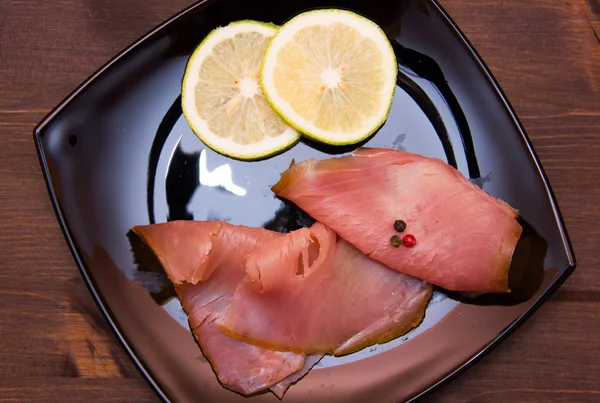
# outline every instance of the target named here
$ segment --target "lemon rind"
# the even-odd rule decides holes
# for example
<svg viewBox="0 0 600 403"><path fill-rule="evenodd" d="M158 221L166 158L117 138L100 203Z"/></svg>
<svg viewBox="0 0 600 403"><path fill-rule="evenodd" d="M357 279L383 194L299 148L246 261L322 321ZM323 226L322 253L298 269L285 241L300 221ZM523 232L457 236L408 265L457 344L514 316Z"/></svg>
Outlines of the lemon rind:
<svg viewBox="0 0 600 403"><path fill-rule="evenodd" d="M241 32L247 32L256 28L261 34L274 36L279 28L273 24L250 20L242 20L230 23L226 26L216 28L209 33L196 48L188 60L182 82L182 97L181 101L183 114L190 127L195 134L206 146L219 153L232 158L249 161L263 159L280 153L297 143L301 136L294 128L290 127L279 136L268 138L260 142L247 145L240 144L228 139L217 136L208 128L205 121L198 116L193 105L185 106L189 102L194 102L193 88L187 85L192 69L203 61L206 56L201 57L201 51L209 54L212 47L221 41ZM218 39L217 35L222 35Z"/></svg>
<svg viewBox="0 0 600 403"><path fill-rule="evenodd" d="M302 13L292 18L282 25L267 46L261 67L260 85L264 95L273 108L286 122L290 126L305 136L317 141L328 144L341 146L355 144L365 140L378 131L388 118L395 94L398 70L395 53L384 31L376 23L365 17L351 11L339 9L322 9ZM279 105L280 101L284 106L288 102L282 99L276 100L265 81L267 65L273 46L280 34L292 24L301 19L313 17L318 14L341 14L347 17L356 19L376 30L384 40L376 43L386 43L392 75L388 80L392 83L387 107L381 111L381 117L377 119L372 119L372 123L360 131L342 134L343 138L338 138L340 134L316 128L312 123L299 116L291 117L297 113L286 113ZM309 126L298 122L309 122ZM270 83L275 93L274 84Z"/></svg>

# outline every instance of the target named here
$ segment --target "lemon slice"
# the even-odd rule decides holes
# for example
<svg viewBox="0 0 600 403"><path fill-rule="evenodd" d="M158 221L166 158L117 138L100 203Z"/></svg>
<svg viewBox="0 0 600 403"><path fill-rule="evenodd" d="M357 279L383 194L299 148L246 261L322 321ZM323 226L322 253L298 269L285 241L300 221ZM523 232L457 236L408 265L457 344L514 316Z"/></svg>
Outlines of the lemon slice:
<svg viewBox="0 0 600 403"><path fill-rule="evenodd" d="M366 138L377 130L387 118L394 94L398 69L394 52L384 32L373 22L355 13L342 10L328 9L306 12L294 17L281 27L266 51L262 69L261 82L264 93L275 110L292 126L307 136L326 143L336 145L353 144Z"/></svg>
<svg viewBox="0 0 600 403"><path fill-rule="evenodd" d="M296 142L300 136L298 132L292 128L274 111L265 98L259 84L260 69L265 49L277 30L276 26L253 21L241 21L213 30L195 50L188 63L182 85L182 107L184 115L193 131L207 146L220 153L230 157L246 160L258 159L272 155L287 148Z"/></svg>

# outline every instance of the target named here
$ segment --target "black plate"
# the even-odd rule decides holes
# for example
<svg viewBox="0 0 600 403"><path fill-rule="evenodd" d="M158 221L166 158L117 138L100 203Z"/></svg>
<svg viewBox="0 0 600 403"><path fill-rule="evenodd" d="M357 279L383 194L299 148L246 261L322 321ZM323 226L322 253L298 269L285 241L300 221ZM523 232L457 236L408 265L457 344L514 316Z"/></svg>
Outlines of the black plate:
<svg viewBox="0 0 600 403"><path fill-rule="evenodd" d="M339 359L328 358L286 394L285 402L403 401L422 395L467 365L509 333L569 276L576 264L554 197L527 137L502 92L470 44L437 3L431 0L322 2L306 0L293 2L217 0L194 5L149 33L101 69L47 116L34 131L42 167L57 214L78 266L97 303L135 363L162 398L175 401L240 401L244 398L222 388L191 337L176 300L167 301L163 292L149 292L132 280L137 273L126 234L131 225L178 219L216 219L285 231L304 225L307 218L301 211L274 198L269 188L291 161L349 152L352 148L334 149L303 141L287 152L267 160L251 163L230 160L207 149L193 134L180 113L180 85L186 62L193 49L211 29L238 19L255 19L280 24L298 12L309 8L338 6L359 12L378 22L393 41L400 67L399 86L388 122L366 145L398 148L447 160L484 189L520 210L525 231L516 252L510 281L519 285L509 298L466 299L439 293L429 306L425 323L404 338ZM232 180L247 191L244 197L205 184L199 172L201 153L209 171L227 163L232 169ZM252 397L251 401L276 401L274 396L268 394Z"/></svg>

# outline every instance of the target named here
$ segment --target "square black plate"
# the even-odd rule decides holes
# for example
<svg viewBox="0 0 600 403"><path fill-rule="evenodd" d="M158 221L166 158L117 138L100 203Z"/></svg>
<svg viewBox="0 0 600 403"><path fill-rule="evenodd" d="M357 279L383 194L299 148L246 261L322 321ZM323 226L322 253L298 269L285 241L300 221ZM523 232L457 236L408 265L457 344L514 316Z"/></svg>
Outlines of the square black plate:
<svg viewBox="0 0 600 403"><path fill-rule="evenodd" d="M122 343L143 374L163 399L177 401L243 401L242 397L222 388L190 335L177 300L167 301L165 293L149 292L132 280L137 270L125 234L132 225L178 219L218 219L285 231L303 225L303 213L273 197L269 189L293 157L298 160L352 151L329 148L305 141L279 156L255 163L232 161L205 148L193 134L181 114L180 86L187 59L195 47L210 30L235 20L252 19L281 23L300 11L317 7L340 7L354 10L378 22L392 40L400 66L398 86L390 118L378 133L367 141L368 146L391 147L443 158L496 197L502 198L521 211L524 234L517 248L510 280L519 285L509 298L484 297L470 300L438 293L427 310L425 323L405 337L340 359L327 358L283 398L290 402L324 402L403 401L418 397L450 377L500 341L562 283L575 268L575 260L553 194L525 132L491 74L461 32L434 0L319 1L213 0L194 5L150 32L94 74L41 122L34 134L39 156L57 216L83 276L99 306ZM220 165L230 164L234 181L248 191L243 198L203 184L198 162L201 153L209 171ZM273 395L252 396L251 401L277 401Z"/></svg>

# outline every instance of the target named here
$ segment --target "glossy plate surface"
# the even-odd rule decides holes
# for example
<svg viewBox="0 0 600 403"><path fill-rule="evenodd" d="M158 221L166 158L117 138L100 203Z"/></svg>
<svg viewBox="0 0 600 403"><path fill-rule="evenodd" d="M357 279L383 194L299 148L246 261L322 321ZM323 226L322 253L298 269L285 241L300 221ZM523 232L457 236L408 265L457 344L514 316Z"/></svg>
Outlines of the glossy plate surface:
<svg viewBox="0 0 600 403"><path fill-rule="evenodd" d="M36 128L35 137L41 163L58 217L83 276L111 326L146 378L165 400L179 401L234 402L246 399L221 387L186 327L186 319L176 299L169 299L168 290L146 290L135 280L138 273L126 234L130 226L179 219L219 219L235 223L286 231L308 224L310 218L293 206L275 198L269 189L294 157L297 161L351 152L353 148L330 148L304 140L285 153L263 161L250 163L231 160L209 150L194 135L181 114L180 85L188 57L205 35L216 27L240 19L254 19L280 24L300 11L318 7L343 7L359 12L376 21L392 40L400 67L398 87L388 122L366 142L366 146L389 147L445 159L490 193L520 210L525 232L518 245L510 278L514 292L508 297L483 297L472 299L436 292L421 326L403 338L341 358L325 358L310 374L289 390L284 402L399 402L418 397L453 374L494 345L529 314L571 273L576 264L554 198L526 135L505 98L474 50L439 6L431 0L322 2L301 0L292 2L216 0L194 5L151 32L105 66L64 101ZM229 190L213 185L226 172L235 186ZM263 393L248 400L259 402L278 401L273 395Z"/></svg>

